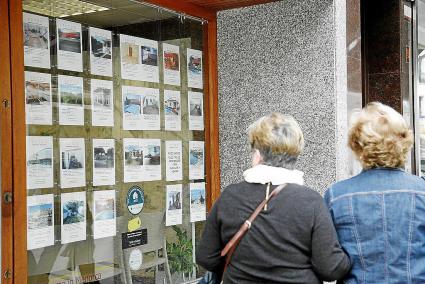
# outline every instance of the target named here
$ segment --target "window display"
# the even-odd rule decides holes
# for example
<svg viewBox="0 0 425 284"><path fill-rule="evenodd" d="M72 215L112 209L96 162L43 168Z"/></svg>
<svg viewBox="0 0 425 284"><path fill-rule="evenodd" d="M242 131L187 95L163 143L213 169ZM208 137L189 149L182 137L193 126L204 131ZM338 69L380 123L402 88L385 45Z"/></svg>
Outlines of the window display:
<svg viewBox="0 0 425 284"><path fill-rule="evenodd" d="M201 275L192 259L206 215L204 107L202 53L204 36L202 22L195 19L184 19L177 14L131 1L102 3L74 2L81 7L74 12L60 8L64 3L52 0L47 4L35 4L31 0L24 3L25 55L25 83L27 134L28 244L28 284L91 283L131 284L140 283L182 283ZM183 270L173 263L180 253L187 255L189 266ZM43 10L36 5L46 5Z"/></svg>

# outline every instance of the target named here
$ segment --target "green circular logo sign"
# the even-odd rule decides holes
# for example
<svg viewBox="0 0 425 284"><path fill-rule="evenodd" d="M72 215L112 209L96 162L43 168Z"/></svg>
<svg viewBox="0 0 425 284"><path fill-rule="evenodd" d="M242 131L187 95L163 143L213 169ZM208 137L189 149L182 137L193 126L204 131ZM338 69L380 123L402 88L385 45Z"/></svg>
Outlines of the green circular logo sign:
<svg viewBox="0 0 425 284"><path fill-rule="evenodd" d="M132 186L129 190L127 196L127 207L130 213L134 215L135 215L139 214L142 210L145 202L144 193L141 187L137 186Z"/></svg>

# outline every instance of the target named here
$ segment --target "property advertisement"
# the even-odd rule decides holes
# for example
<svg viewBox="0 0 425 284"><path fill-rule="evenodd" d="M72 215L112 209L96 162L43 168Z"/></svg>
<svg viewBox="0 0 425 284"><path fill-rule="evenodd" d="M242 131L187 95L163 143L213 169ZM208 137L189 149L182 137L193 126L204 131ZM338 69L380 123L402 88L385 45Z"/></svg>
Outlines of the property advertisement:
<svg viewBox="0 0 425 284"><path fill-rule="evenodd" d="M203 89L203 74L202 51L198 50L191 49L187 49L187 67L188 87L190 88L194 88Z"/></svg>
<svg viewBox="0 0 425 284"><path fill-rule="evenodd" d="M169 181L173 181L182 180L183 176L182 157L182 141L165 141L166 153L166 180Z"/></svg>
<svg viewBox="0 0 425 284"><path fill-rule="evenodd" d="M42 68L50 69L50 42L49 21L48 17L41 16L23 12L24 52L24 62L25 66L35 67Z"/></svg>
<svg viewBox="0 0 425 284"><path fill-rule="evenodd" d="M181 82L180 73L180 55L179 46L171 45L163 42L163 58L164 84L172 85L176 86L180 86Z"/></svg>
<svg viewBox="0 0 425 284"><path fill-rule="evenodd" d="M61 244L65 244L80 241L86 239L86 192L74 192L70 193L65 193L61 194Z"/></svg>
<svg viewBox="0 0 425 284"><path fill-rule="evenodd" d="M90 70L91 74L95 75L112 77L112 34L110 31L96 28L92 27L89 27L89 33L90 55Z"/></svg>
<svg viewBox="0 0 425 284"><path fill-rule="evenodd" d="M117 228L116 227L116 207L115 190L104 190L100 191L94 191L93 194L93 238L96 239L115 236Z"/></svg>
<svg viewBox="0 0 425 284"><path fill-rule="evenodd" d="M204 142L202 141L189 141L189 179L191 180L200 179L204 179L205 177L204 168Z"/></svg>
<svg viewBox="0 0 425 284"><path fill-rule="evenodd" d="M26 124L43 125L52 125L52 104L51 81L51 74L33 72L25 71L25 88Z"/></svg>
<svg viewBox="0 0 425 284"><path fill-rule="evenodd" d="M159 61L158 54L158 42L151 40L142 38L140 39L141 45L141 63L142 67L141 71L141 80L143 81L159 83L159 70L158 65Z"/></svg>
<svg viewBox="0 0 425 284"><path fill-rule="evenodd" d="M54 194L48 194L44 195L27 196L27 250L31 250L45 247L54 245L54 218L55 214L54 209Z"/></svg>
<svg viewBox="0 0 425 284"><path fill-rule="evenodd" d="M168 90L164 90L164 102L165 124L165 131L181 131L181 95L179 91Z"/></svg>
<svg viewBox="0 0 425 284"><path fill-rule="evenodd" d="M115 139L93 139L93 186L115 185Z"/></svg>
<svg viewBox="0 0 425 284"><path fill-rule="evenodd" d="M203 131L204 129L204 119L203 98L203 94L198 92L188 92L188 98L189 120L189 130L196 130Z"/></svg>
<svg viewBox="0 0 425 284"><path fill-rule="evenodd" d="M131 182L150 181L161 180L161 143L160 139L150 139L128 138L123 138L124 158L124 182Z"/></svg>
<svg viewBox="0 0 425 284"><path fill-rule="evenodd" d="M56 19L57 39L57 57L58 69L80 72L84 71L83 70L82 45L82 31L81 24L60 19Z"/></svg>
<svg viewBox="0 0 425 284"><path fill-rule="evenodd" d="M27 185L27 189L46 188L53 188L53 137L49 136L26 136L26 165Z"/></svg>
<svg viewBox="0 0 425 284"><path fill-rule="evenodd" d="M120 49L121 55L120 53L121 63L121 75L122 79L135 80L141 80L142 68L140 60L141 46L141 38L120 34Z"/></svg>
<svg viewBox="0 0 425 284"><path fill-rule="evenodd" d="M59 111L59 125L84 125L84 100L83 81L82 77L67 76L63 75L58 75L58 89Z"/></svg>
<svg viewBox="0 0 425 284"><path fill-rule="evenodd" d="M203 182L201 183L190 183L190 222L195 222L202 221L206 220L206 200L205 183Z"/></svg>
<svg viewBox="0 0 425 284"><path fill-rule="evenodd" d="M167 185L166 188L166 226L170 226L183 224L182 223L182 186L181 184L177 184L175 185Z"/></svg>
<svg viewBox="0 0 425 284"><path fill-rule="evenodd" d="M157 89L140 87L126 86L122 86L123 124L123 130L160 130L160 122L159 99L159 90Z"/></svg>
<svg viewBox="0 0 425 284"><path fill-rule="evenodd" d="M86 186L85 155L85 145L84 138L60 138L59 142L60 148L60 182L61 188L65 188L82 187Z"/></svg>
<svg viewBox="0 0 425 284"><path fill-rule="evenodd" d="M114 127L114 105L113 86L113 82L105 80L91 79L91 93L92 115L92 126L99 126Z"/></svg>

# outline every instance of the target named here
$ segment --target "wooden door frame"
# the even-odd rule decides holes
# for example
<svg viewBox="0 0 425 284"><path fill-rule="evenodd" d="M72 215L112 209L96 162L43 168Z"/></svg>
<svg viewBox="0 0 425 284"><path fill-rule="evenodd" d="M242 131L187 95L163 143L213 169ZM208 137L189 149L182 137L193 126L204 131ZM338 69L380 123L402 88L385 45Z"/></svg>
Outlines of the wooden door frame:
<svg viewBox="0 0 425 284"><path fill-rule="evenodd" d="M0 22L4 30L9 28L9 33L0 33L0 68L7 76L0 76L1 100L6 99L11 102L11 107L1 109L1 134L2 192L9 190L13 191L13 204L9 205L2 204L2 269L12 265L13 280L2 282L6 284L12 283L21 284L27 283L27 234L26 221L27 207L26 200L27 196L26 185L26 135L25 112L24 79L23 32L22 17L22 0L0 0ZM203 19L207 21L204 25L204 67L207 71L204 76L205 132L206 169L207 200L207 205L209 209L220 194L220 176L218 114L218 80L217 57L217 26L216 11L203 8L186 2L182 0L148 0L147 2L185 14ZM8 15L2 15L8 11ZM5 228L11 229L5 232ZM6 60L8 64L3 64Z"/></svg>
<svg viewBox="0 0 425 284"><path fill-rule="evenodd" d="M0 81L0 118L1 168L1 210L2 214L1 223L1 249L2 253L0 282L10 284L13 280L4 278L6 271L13 272L13 208L12 204L4 204L3 197L6 192L10 192L13 188L12 169L12 109L10 105L12 97L11 94L11 72L10 67L11 65L9 27L9 5L8 0L0 0L0 26L4 29L0 34Z"/></svg>

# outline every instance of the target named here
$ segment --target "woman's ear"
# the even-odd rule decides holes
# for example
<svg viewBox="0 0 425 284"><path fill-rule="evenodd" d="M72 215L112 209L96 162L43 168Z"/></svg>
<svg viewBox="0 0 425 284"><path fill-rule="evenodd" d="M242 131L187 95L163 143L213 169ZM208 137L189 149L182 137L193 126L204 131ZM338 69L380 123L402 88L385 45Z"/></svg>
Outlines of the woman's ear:
<svg viewBox="0 0 425 284"><path fill-rule="evenodd" d="M261 164L261 159L262 161L261 155L258 149L254 149L253 153L252 154L252 167L256 166L257 165Z"/></svg>

